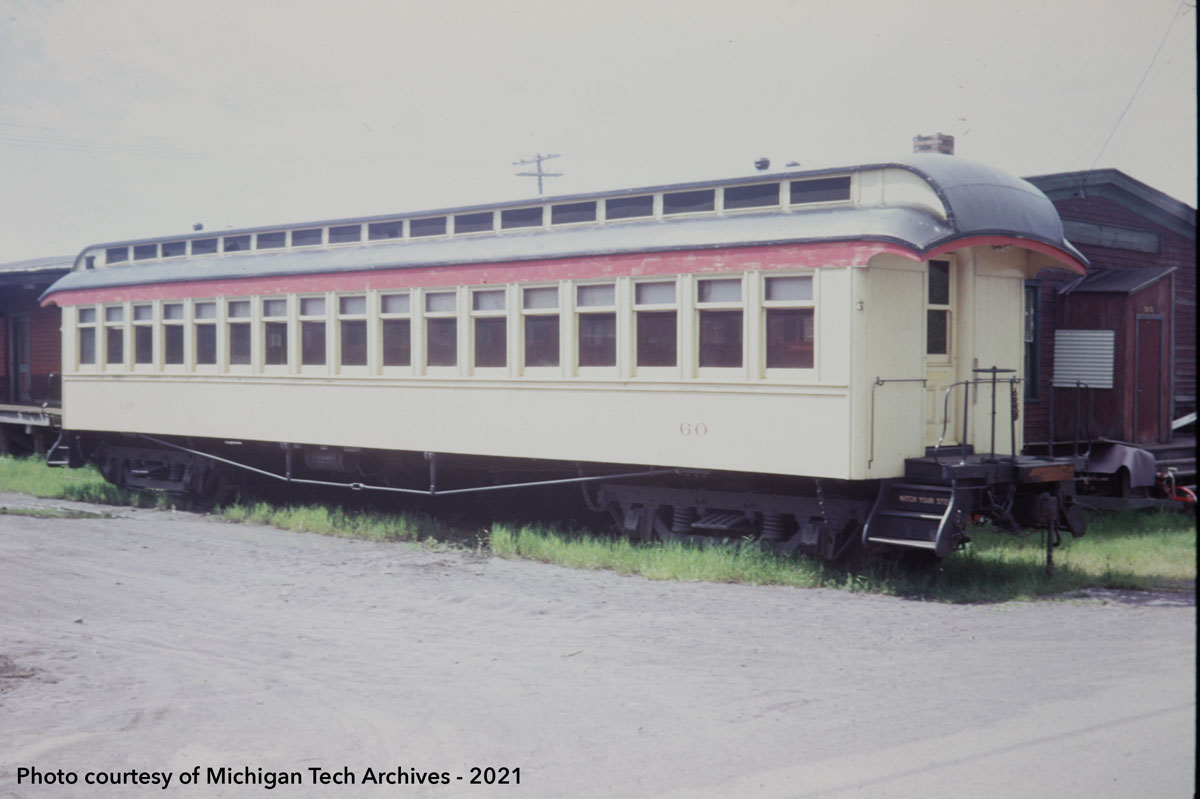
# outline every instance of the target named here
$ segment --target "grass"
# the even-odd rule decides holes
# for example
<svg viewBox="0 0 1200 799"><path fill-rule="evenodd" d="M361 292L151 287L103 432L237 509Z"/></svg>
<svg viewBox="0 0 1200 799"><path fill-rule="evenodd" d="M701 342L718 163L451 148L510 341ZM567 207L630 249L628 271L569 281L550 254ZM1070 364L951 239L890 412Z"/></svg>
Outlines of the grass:
<svg viewBox="0 0 1200 799"><path fill-rule="evenodd" d="M1091 516L1087 535L1077 540L1064 534L1064 545L1055 550L1056 571L1046 575L1044 538L1040 533L1021 539L986 531L972 531L973 543L939 564L922 567L876 558L851 569L807 559L775 556L753 546L718 543L706 545L640 545L623 538L609 538L541 528L494 524L487 537L492 552L501 557L527 559L585 569L604 569L645 578L829 588L951 602L988 602L1034 598L1095 588L1142 590L1195 590L1197 556L1195 514L1132 512ZM382 541L431 541L453 537L449 525L427 516L347 509L322 505L272 505L262 501L227 506L217 513L230 522L264 524L282 529ZM169 495L125 491L107 484L95 469L48 469L40 461L0 458L0 490L76 500L148 507L184 507Z"/></svg>
<svg viewBox="0 0 1200 799"><path fill-rule="evenodd" d="M226 520L239 523L261 524L288 530L381 541L414 541L443 538L446 532L445 526L434 518L413 514L398 514L347 509L320 505L291 505L279 507L263 502L248 504L236 504L225 507L219 513Z"/></svg>
<svg viewBox="0 0 1200 799"><path fill-rule="evenodd" d="M183 505L167 495L125 490L108 483L93 465L78 469L48 468L40 459L0 457L0 490L29 494L40 497L65 499L75 501L115 505L145 507L175 507Z"/></svg>
<svg viewBox="0 0 1200 799"><path fill-rule="evenodd" d="M604 569L656 579L672 579L806 587L825 587L951 602L1002 601L1076 592L1089 588L1148 590L1194 590L1196 577L1196 528L1193 514L1159 513L1127 513L1094 517L1086 537L1066 540L1055 552L1055 572L1046 575L1044 537L1038 534L1022 539L979 530L965 550L936 565L916 566L877 558L851 569L815 561L774 556L752 546L713 544L707 546L637 545L625 539L607 539L567 534L557 531L496 525L489 539L493 552L503 557L530 559L577 568Z"/></svg>
<svg viewBox="0 0 1200 799"><path fill-rule="evenodd" d="M112 518L107 514L103 513L61 508L13 508L0 506L0 515L11 515L38 518L76 519L83 518Z"/></svg>

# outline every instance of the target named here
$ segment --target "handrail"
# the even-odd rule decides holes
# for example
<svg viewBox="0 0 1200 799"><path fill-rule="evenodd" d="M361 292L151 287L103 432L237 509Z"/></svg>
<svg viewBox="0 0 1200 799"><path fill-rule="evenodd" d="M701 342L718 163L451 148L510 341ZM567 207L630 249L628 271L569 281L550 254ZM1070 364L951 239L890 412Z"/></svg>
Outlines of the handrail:
<svg viewBox="0 0 1200 799"><path fill-rule="evenodd" d="M967 421L969 417L967 408L969 397L969 387L973 381L968 380L954 382L948 385L944 393L943 406L943 425L941 434L934 448L933 457L936 463L941 464L938 454L947 432L949 419L948 406L949 397L954 388L960 385L964 386L964 395L963 434L960 444L961 455L959 465L966 464Z"/></svg>
<svg viewBox="0 0 1200 799"><path fill-rule="evenodd" d="M1076 379L1073 385L1057 385L1052 382L1050 392L1049 425L1047 451L1048 456L1053 458L1056 444L1056 435L1055 392L1059 388L1075 391L1075 429L1072 444L1072 452L1074 457L1089 457L1092 447L1093 418L1092 387L1086 382ZM1082 455L1079 451L1080 441L1080 423L1084 416L1081 407L1081 397L1086 393L1086 424L1083 431L1086 435L1087 446Z"/></svg>
<svg viewBox="0 0 1200 799"><path fill-rule="evenodd" d="M996 456L995 435L996 389L999 384L1009 383L1012 408L1010 416L1010 457L1016 460L1016 443L1015 427L1018 405L1016 391L1022 379L1018 377L997 378L999 374L1016 372L1012 369L1002 369L994 367L972 369L976 373L984 373L991 376L984 379L977 378L950 383L945 390L943 400L943 423L942 430L932 456L937 464L941 464L938 455L948 432L949 422L949 398L954 389L959 386L964 386L963 419L962 436L960 440L960 465L966 465L966 451L969 429L969 394L971 385L990 384L992 389L991 408L991 438L989 455Z"/></svg>
<svg viewBox="0 0 1200 799"><path fill-rule="evenodd" d="M998 382L1009 382L1012 392L1020 378L1015 377L998 380L997 375L1003 373L1015 373L1015 369L1001 369L993 366L986 368L975 368L971 371L977 374L983 373L990 375L991 393L991 427L990 450L989 454L996 455L995 427L996 409L996 390ZM1015 424L1014 424L1011 431L1011 457L1015 457ZM1016 423L1014 418L1011 422Z"/></svg>

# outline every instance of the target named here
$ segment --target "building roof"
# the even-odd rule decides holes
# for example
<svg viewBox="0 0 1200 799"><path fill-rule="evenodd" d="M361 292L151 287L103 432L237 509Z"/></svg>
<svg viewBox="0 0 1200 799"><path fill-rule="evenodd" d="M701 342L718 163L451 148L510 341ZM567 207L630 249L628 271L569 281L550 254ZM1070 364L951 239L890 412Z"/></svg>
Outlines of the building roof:
<svg viewBox="0 0 1200 799"><path fill-rule="evenodd" d="M61 276L69 272L75 260L73 256L56 256L24 260L0 264L0 286L24 286L28 288L45 288Z"/></svg>
<svg viewBox="0 0 1200 799"><path fill-rule="evenodd" d="M1116 169L1101 169L1031 176L1024 179L1038 188L1052 201L1101 197L1111 200L1192 241L1196 240L1196 209Z"/></svg>
<svg viewBox="0 0 1200 799"><path fill-rule="evenodd" d="M75 256L51 256L4 263L0 263L0 274L63 271L67 271L71 269L75 259Z"/></svg>
<svg viewBox="0 0 1200 799"><path fill-rule="evenodd" d="M1093 293L1114 293L1133 294L1159 281L1175 271L1177 267L1149 267L1132 269L1115 268L1096 271L1084 277L1071 281L1058 290L1058 294Z"/></svg>
<svg viewBox="0 0 1200 799"><path fill-rule="evenodd" d="M900 161L807 172L796 172L488 205L355 220L338 220L95 245L77 255L75 269L44 294L122 286L369 270L555 259L624 254L732 248L767 245L845 242L899 248L917 258L975 243L1014 244L1039 251L1066 267L1082 273L1086 259L1064 237L1062 223L1051 201L1033 185L993 168L950 156L915 155ZM885 201L880 183L860 192L869 199L806 206L720 213L715 210L669 217L507 230L319 246L262 249L189 255L188 239L255 232L278 236L318 228L391 219L409 220L471 212L507 210L661 193L663 197L758 183L819 181L827 177L891 169L906 171L936 196ZM127 257L132 246L135 261L87 269L88 258L115 247ZM150 252L146 259L138 257L139 245ZM172 255L165 255L167 242L173 246Z"/></svg>

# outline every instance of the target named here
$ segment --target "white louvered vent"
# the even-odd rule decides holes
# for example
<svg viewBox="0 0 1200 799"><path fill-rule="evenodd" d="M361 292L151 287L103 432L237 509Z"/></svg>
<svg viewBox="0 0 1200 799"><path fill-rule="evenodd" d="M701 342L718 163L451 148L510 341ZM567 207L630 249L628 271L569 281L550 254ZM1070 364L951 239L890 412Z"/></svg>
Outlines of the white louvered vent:
<svg viewBox="0 0 1200 799"><path fill-rule="evenodd" d="M1102 388L1113 389L1115 341L1115 332L1110 330L1057 330L1055 334L1055 361L1053 383L1054 387L1074 387L1078 381L1095 389Z"/></svg>

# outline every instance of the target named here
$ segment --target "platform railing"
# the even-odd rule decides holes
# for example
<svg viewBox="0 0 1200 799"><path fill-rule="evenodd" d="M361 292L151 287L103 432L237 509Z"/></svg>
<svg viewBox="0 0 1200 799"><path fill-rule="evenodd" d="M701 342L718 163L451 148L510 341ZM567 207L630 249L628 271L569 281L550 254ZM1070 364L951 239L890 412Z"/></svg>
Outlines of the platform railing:
<svg viewBox="0 0 1200 799"><path fill-rule="evenodd" d="M966 465L967 443L969 439L970 397L971 386L975 386L977 395L981 385L991 385L991 418L990 443L988 455L994 459L997 455L996 436L997 390L1002 385L1008 384L1010 395L1010 460L1016 461L1016 425L1019 415L1018 387L1022 381L1015 373L1014 369L1003 369L994 366L985 368L976 368L972 370L976 375L987 375L987 377L976 377L970 380L957 381L948 385L943 395L943 424L941 434L934 448L933 457L940 464L939 453L948 432L950 419L949 402L952 394L960 385L963 389L962 418L962 436L960 440L960 456L959 465ZM1003 374L1011 374L1011 377L999 377Z"/></svg>
<svg viewBox="0 0 1200 799"><path fill-rule="evenodd" d="M1054 458L1057 441L1056 420L1056 388L1062 388L1074 390L1075 422L1072 443L1072 453L1074 457L1089 457L1093 438L1092 400L1091 385L1081 380L1075 380L1073 386L1057 386L1052 383L1050 391L1049 424L1047 454ZM1081 454L1080 447L1082 442L1086 442L1086 449Z"/></svg>

